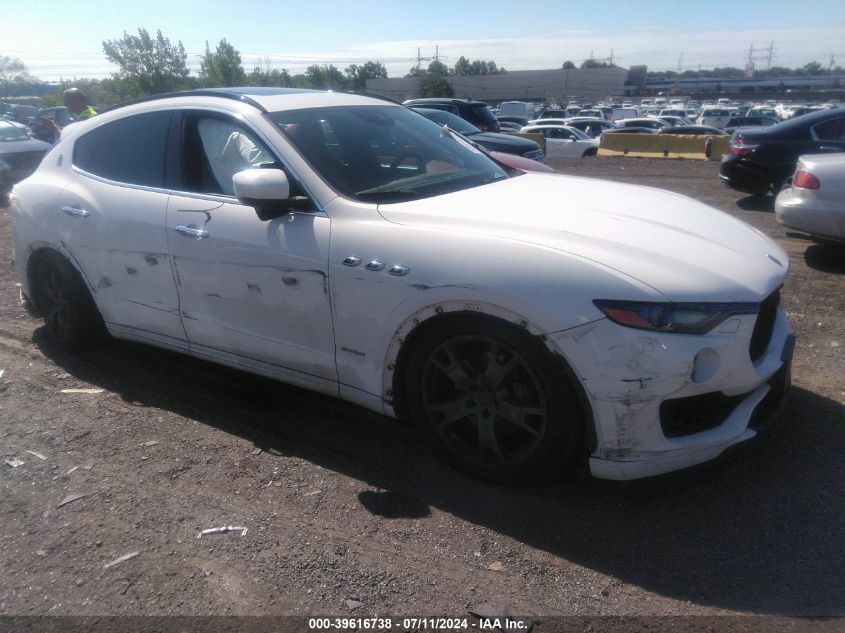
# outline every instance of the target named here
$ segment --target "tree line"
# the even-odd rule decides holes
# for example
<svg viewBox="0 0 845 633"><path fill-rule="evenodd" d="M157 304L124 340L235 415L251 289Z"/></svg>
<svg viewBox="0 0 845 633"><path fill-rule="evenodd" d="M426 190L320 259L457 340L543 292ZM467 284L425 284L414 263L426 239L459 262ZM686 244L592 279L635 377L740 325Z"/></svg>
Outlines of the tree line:
<svg viewBox="0 0 845 633"><path fill-rule="evenodd" d="M243 65L240 52L224 38L212 50L208 43L200 59L199 73L192 75L187 64L188 56L181 41L173 43L158 30L154 37L145 29L139 27L137 35L124 32L122 38L101 42L107 60L118 66L110 78L74 80L73 85L84 89L92 102L102 107L130 99L154 94L205 87L248 86L288 87L355 92L365 92L367 79L388 78L387 70L381 62L369 61L362 64L351 64L342 71L333 64L315 64L308 66L303 73L291 74L287 69L274 67L270 59L258 60L248 72ZM453 96L449 77L505 74L507 70L493 61L468 59L462 55L451 68L436 58L424 68L420 65L411 67L405 77L418 79L418 96ZM15 89L37 82L20 59L0 56L0 100L21 91ZM663 80L681 78L741 78L746 75L744 69L725 67L707 70L667 71L647 72L646 80ZM813 61L798 69L778 67L755 71L756 77L799 76L814 76L843 73L842 66L824 68L819 62ZM44 106L61 104L61 91L72 83L64 81L55 92L42 96ZM596 60L591 57L580 64L580 69L616 67L606 60ZM563 69L579 68L571 60L562 64Z"/></svg>
<svg viewBox="0 0 845 633"><path fill-rule="evenodd" d="M107 60L117 66L117 71L105 79L82 79L62 82L55 92L42 96L42 105L47 106L61 104L61 91L72 84L85 90L93 104L104 106L135 98L168 92L207 87L250 86L285 87L364 93L367 79L388 78L387 68L380 62L370 61L360 64L351 64L342 70L333 64L312 64L302 73L292 74L285 68L275 67L269 58L257 61L250 70L244 68L240 52L224 38L212 49L207 42L197 75L192 75L188 67L188 56L181 41L173 42L158 30L154 35L139 27L137 35L125 32L121 38L101 42ZM452 68L435 59L427 68L412 67L405 76L419 78L421 93L444 92L439 79L446 76L495 74L507 72L492 61L470 60L462 56ZM0 99L20 91L15 89L38 82L19 59L0 56Z"/></svg>

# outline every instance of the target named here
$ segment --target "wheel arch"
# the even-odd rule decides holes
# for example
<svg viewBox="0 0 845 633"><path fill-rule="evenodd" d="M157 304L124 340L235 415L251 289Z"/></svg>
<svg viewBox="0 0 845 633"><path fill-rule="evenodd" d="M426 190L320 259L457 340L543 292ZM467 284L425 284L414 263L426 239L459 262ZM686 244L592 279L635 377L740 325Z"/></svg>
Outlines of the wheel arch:
<svg viewBox="0 0 845 633"><path fill-rule="evenodd" d="M580 377L566 358L553 345L542 329L520 314L499 306L481 303L444 302L426 307L412 315L397 329L390 342L384 364L384 377L385 411L404 419L409 419L407 396L404 392L405 373L407 369L409 356L417 341L425 334L453 320L471 320L481 323L485 321L503 323L536 343L539 342L559 367L575 393L584 424L585 457L595 449L597 441L592 408Z"/></svg>
<svg viewBox="0 0 845 633"><path fill-rule="evenodd" d="M41 271L42 267L58 259L67 263L80 278L93 301L95 296L86 277L74 257L70 254L50 243L43 243L32 246L28 254L26 264L26 287L28 291L27 297L37 317L43 316L43 305L41 301L40 288L36 282L37 276Z"/></svg>

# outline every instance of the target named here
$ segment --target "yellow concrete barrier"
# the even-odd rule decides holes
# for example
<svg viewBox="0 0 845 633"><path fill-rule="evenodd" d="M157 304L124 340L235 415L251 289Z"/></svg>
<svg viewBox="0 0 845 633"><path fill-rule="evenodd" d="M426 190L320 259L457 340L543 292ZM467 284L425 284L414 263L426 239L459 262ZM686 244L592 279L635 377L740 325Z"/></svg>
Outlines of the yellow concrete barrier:
<svg viewBox="0 0 845 633"><path fill-rule="evenodd" d="M729 150L730 136L687 135L632 134L619 133L611 133L602 135L598 156L619 156L661 158L682 158L700 160L720 160ZM705 153L705 143L708 138L713 139L709 158Z"/></svg>

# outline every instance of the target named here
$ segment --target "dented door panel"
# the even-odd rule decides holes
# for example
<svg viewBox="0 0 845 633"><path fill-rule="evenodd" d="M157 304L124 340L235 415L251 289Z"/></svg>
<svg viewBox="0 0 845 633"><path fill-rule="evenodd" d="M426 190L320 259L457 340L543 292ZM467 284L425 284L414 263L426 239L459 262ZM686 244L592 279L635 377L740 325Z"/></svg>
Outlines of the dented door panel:
<svg viewBox="0 0 845 633"><path fill-rule="evenodd" d="M215 350L299 372L304 380L335 381L334 346L328 288L327 265L330 225L328 217L295 212L269 221L260 221L253 208L218 199L175 195L171 197L167 213L168 238L180 300L180 313L192 349L213 355Z"/></svg>
<svg viewBox="0 0 845 633"><path fill-rule="evenodd" d="M176 342L185 338L178 312L178 298L168 255L165 222L168 194L107 182L79 173L57 198L55 215L61 241L83 271L99 308L108 326L137 330L139 334Z"/></svg>

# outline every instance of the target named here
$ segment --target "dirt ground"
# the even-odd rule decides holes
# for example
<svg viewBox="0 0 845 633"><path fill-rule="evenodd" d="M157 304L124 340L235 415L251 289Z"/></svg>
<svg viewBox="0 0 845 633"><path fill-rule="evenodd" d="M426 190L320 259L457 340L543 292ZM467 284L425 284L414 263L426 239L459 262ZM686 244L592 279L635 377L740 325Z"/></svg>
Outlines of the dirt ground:
<svg viewBox="0 0 845 633"><path fill-rule="evenodd" d="M344 615L465 616L469 611L512 612L538 618L554 616L845 615L845 406L845 249L816 245L791 234L776 222L770 204L724 189L718 180L718 162L591 158L556 161L560 172L655 186L684 193L738 217L776 239L788 251L793 270L782 294L797 335L792 394L781 420L767 435L703 467L654 479L624 483L582 481L526 490L485 485L455 472L434 458L411 429L343 402L156 349L122 342L83 355L68 355L46 343L40 325L19 307L8 211L0 210L0 571L0 615ZM248 530L199 537L201 529L240 525ZM101 389L101 393L61 393L74 388Z"/></svg>

